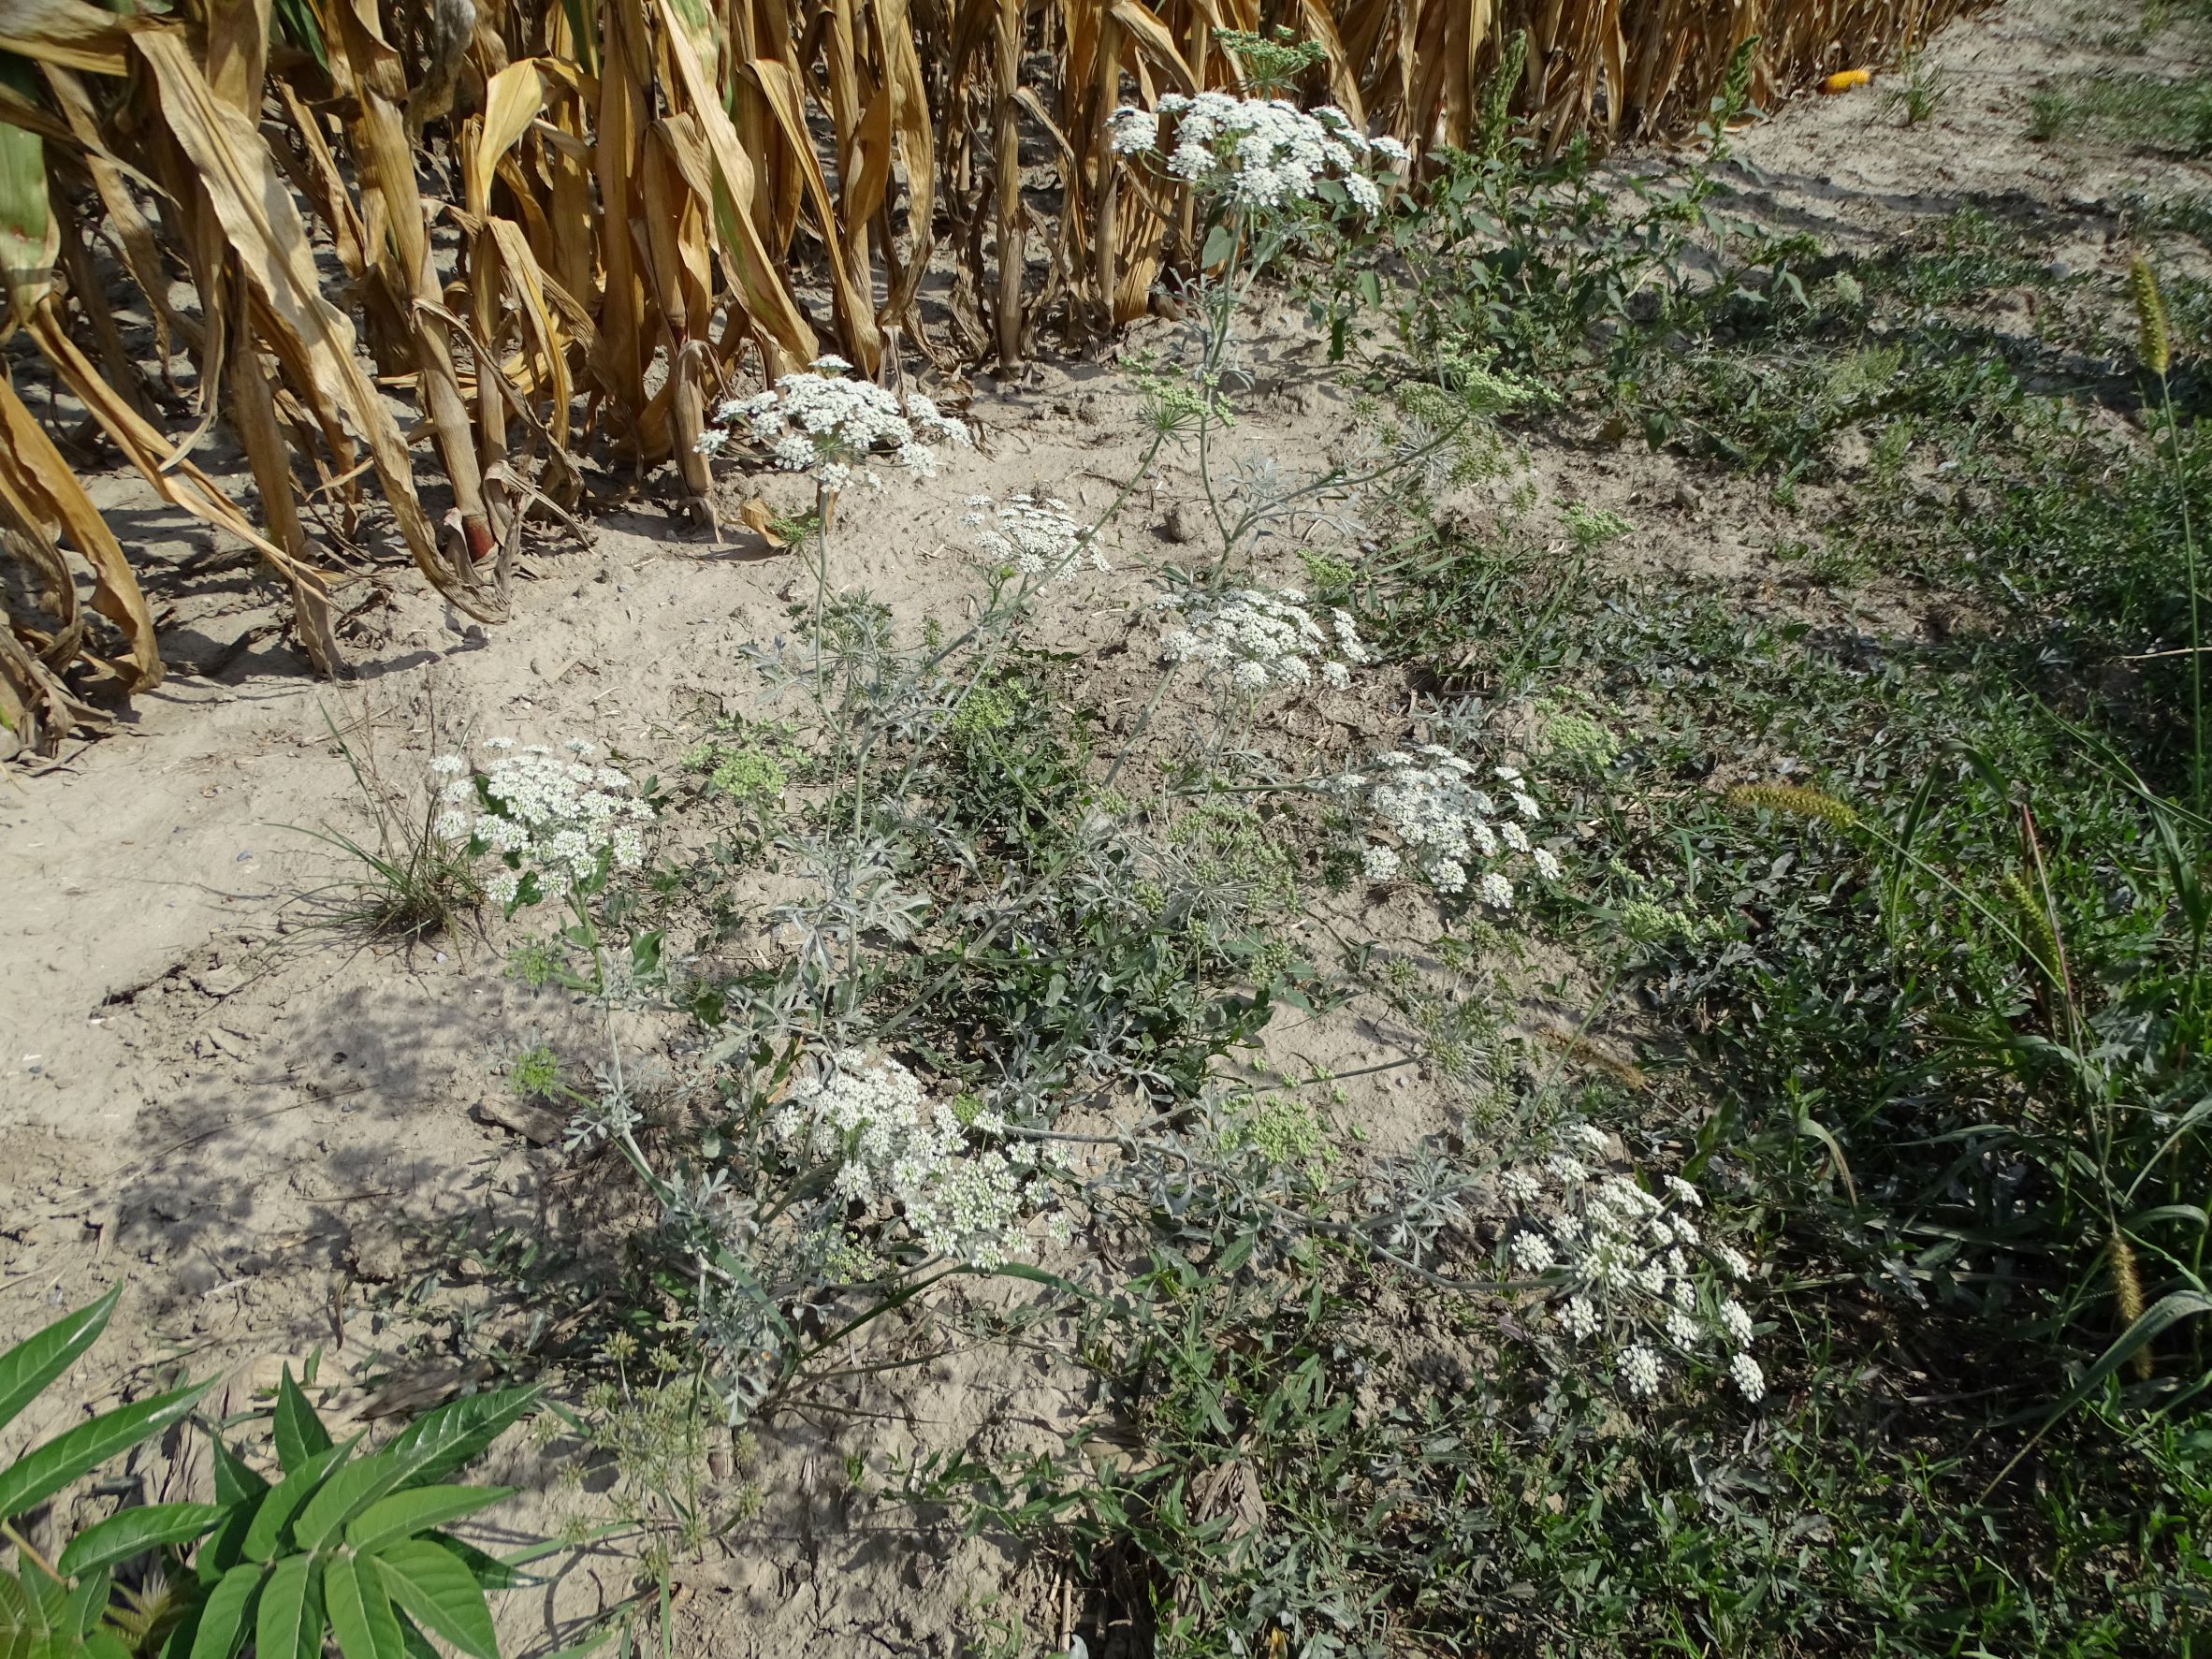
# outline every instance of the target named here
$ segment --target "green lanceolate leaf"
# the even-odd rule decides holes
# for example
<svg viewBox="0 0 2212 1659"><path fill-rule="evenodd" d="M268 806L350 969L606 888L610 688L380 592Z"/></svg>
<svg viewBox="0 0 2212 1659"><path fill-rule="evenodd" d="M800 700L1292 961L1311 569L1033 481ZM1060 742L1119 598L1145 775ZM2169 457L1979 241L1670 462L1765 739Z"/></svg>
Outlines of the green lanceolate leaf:
<svg viewBox="0 0 2212 1659"><path fill-rule="evenodd" d="M96 1625L109 1602L112 1582L111 1575L104 1568L89 1572L68 1592L64 1614L58 1624L58 1634L65 1641L82 1637Z"/></svg>
<svg viewBox="0 0 2212 1659"><path fill-rule="evenodd" d="M160 1433L183 1417L211 1384L211 1379L108 1412L40 1446L0 1473L0 1518L14 1516L40 1502L112 1456Z"/></svg>
<svg viewBox="0 0 2212 1659"><path fill-rule="evenodd" d="M116 1564L153 1549L192 1541L211 1530L226 1512L221 1506L193 1504L165 1504L129 1508L80 1533L65 1547L56 1565L65 1576L76 1577Z"/></svg>
<svg viewBox="0 0 2212 1659"><path fill-rule="evenodd" d="M270 1572L262 1592L255 1625L255 1659L319 1659L325 1624L320 1564L309 1554L288 1556Z"/></svg>
<svg viewBox="0 0 2212 1659"><path fill-rule="evenodd" d="M394 1544L376 1556L360 1558L372 1564L390 1597L428 1631L476 1659L498 1659L497 1642L485 1595L465 1565L452 1552L426 1540L411 1539Z"/></svg>
<svg viewBox="0 0 2212 1659"><path fill-rule="evenodd" d="M468 1463L536 1404L542 1390L535 1388L517 1388L467 1396L426 1413L382 1448L378 1456L397 1461L406 1471L397 1485L403 1490L438 1481Z"/></svg>
<svg viewBox="0 0 2212 1659"><path fill-rule="evenodd" d="M273 1433L281 1468L287 1477L303 1467L310 1459L331 1448L331 1438L292 1376L288 1364L283 1372L272 1417Z"/></svg>
<svg viewBox="0 0 2212 1659"><path fill-rule="evenodd" d="M360 1554L377 1553L399 1541L456 1521L512 1495L513 1489L444 1486L397 1492L371 1505L346 1530L347 1544Z"/></svg>
<svg viewBox="0 0 2212 1659"><path fill-rule="evenodd" d="M97 1339L107 1323L122 1292L120 1285L97 1301L56 1321L0 1355L0 1428L13 1419L21 1410Z"/></svg>
<svg viewBox="0 0 2212 1659"><path fill-rule="evenodd" d="M220 1506L228 1508L258 1497L269 1490L268 1481L251 1468L219 1439L213 1438L213 1474L216 1500Z"/></svg>
<svg viewBox="0 0 2212 1659"><path fill-rule="evenodd" d="M383 1498L400 1479L402 1470L381 1453L364 1459L334 1473L301 1508L292 1529L298 1548L311 1551L332 1540L338 1529Z"/></svg>
<svg viewBox="0 0 2212 1659"><path fill-rule="evenodd" d="M218 1582L201 1609L194 1632L188 1659L230 1659L242 1642L267 1574L259 1564L248 1562L232 1568Z"/></svg>
<svg viewBox="0 0 2212 1659"><path fill-rule="evenodd" d="M343 1444L311 1455L261 1500L241 1545L246 1559L265 1564L272 1562L280 1550L291 1523L332 1470L341 1463L358 1440L357 1434Z"/></svg>
<svg viewBox="0 0 2212 1659"><path fill-rule="evenodd" d="M405 1648L397 1617L374 1570L362 1571L354 1552L341 1548L327 1554L324 1569L324 1595L329 1622L344 1659L404 1659Z"/></svg>

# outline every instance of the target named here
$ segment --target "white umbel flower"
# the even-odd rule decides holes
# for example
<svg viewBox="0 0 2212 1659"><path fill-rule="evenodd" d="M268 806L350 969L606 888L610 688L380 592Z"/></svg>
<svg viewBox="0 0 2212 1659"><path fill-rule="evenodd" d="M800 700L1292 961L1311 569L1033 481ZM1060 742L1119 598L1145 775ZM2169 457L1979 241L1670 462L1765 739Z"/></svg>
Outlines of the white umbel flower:
<svg viewBox="0 0 2212 1659"><path fill-rule="evenodd" d="M1623 1350L1619 1357L1621 1378L1625 1389L1633 1397L1648 1399L1657 1393L1662 1369L1660 1358L1654 1350L1642 1344L1636 1344Z"/></svg>
<svg viewBox="0 0 2212 1659"><path fill-rule="evenodd" d="M1723 1330L1739 1348L1747 1348L1753 1340L1754 1327L1752 1317L1739 1302L1730 1297L1722 1303L1718 1316Z"/></svg>
<svg viewBox="0 0 2212 1659"><path fill-rule="evenodd" d="M1409 157L1395 140L1368 140L1341 110L1328 106L1308 114L1286 100L1239 97L1215 91L1189 96L1171 95L1161 97L1153 112L1124 105L1108 119L1109 142L1120 156L1159 155L1164 127L1173 134L1164 165L1170 176L1242 207L1265 211L1320 201L1324 182L1332 181L1353 206L1370 214L1381 206L1378 178L1402 172Z"/></svg>
<svg viewBox="0 0 2212 1659"><path fill-rule="evenodd" d="M1280 688L1310 686L1317 673L1326 684L1348 684L1350 667L1365 664L1371 658L1348 615L1339 610L1329 613L1330 627L1325 630L1299 589L1240 589L1215 594L1201 592L1162 595L1157 604L1178 613L1184 625L1162 636L1163 660L1196 664L1210 680L1249 697Z"/></svg>
<svg viewBox="0 0 2212 1659"><path fill-rule="evenodd" d="M1048 1192L1033 1163L993 1146L977 1147L948 1106L929 1104L918 1078L893 1059L871 1062L862 1051L848 1049L829 1056L817 1072L795 1083L770 1128L783 1147L836 1167L831 1190L846 1201L895 1210L930 1251L988 1271L1030 1249L1021 1218L1042 1202Z"/></svg>
<svg viewBox="0 0 2212 1659"><path fill-rule="evenodd" d="M977 529L976 545L987 557L1026 575L1051 581L1065 580L1084 569L1105 571L1108 567L1103 554L1090 545L1089 532L1076 524L1062 501L1018 492L998 502L986 496L970 497L962 522Z"/></svg>
<svg viewBox="0 0 2212 1659"><path fill-rule="evenodd" d="M534 875L542 891L558 892L595 880L606 869L637 869L646 858L645 828L654 818L650 805L630 793L632 780L618 767L586 764L592 747L577 738L563 746L575 759L565 760L544 744L514 749L511 742L494 739L483 746L496 757L474 778L452 774L444 793L439 833L459 835L453 822L480 799L489 807L465 827L480 851L495 853L507 867L487 883L487 893L502 905L512 905L525 880Z"/></svg>
<svg viewBox="0 0 2212 1659"><path fill-rule="evenodd" d="M1588 1296L1578 1294L1567 1299L1560 1313L1560 1323L1571 1337L1578 1341L1586 1340L1597 1331L1600 1321L1597 1307Z"/></svg>
<svg viewBox="0 0 2212 1659"><path fill-rule="evenodd" d="M1550 1239L1540 1231L1532 1229L1523 1230L1515 1235L1508 1247L1508 1252L1515 1265L1525 1277L1536 1277L1556 1264L1557 1257Z"/></svg>
<svg viewBox="0 0 2212 1659"><path fill-rule="evenodd" d="M1739 1353L1733 1358L1729 1367L1731 1378L1748 1401L1755 1403L1763 1399L1766 1391L1766 1384L1762 1368L1750 1355Z"/></svg>
<svg viewBox="0 0 2212 1659"><path fill-rule="evenodd" d="M824 489L839 490L863 478L873 488L881 482L869 462L880 458L920 479L935 475L937 457L931 444L968 445L973 440L965 424L941 413L931 399L911 393L904 400L871 381L846 378L844 359L824 356L807 371L781 376L773 387L748 398L726 400L714 414L720 429L704 434L698 446L703 454L716 454L735 436L764 451L779 470L811 473Z"/></svg>

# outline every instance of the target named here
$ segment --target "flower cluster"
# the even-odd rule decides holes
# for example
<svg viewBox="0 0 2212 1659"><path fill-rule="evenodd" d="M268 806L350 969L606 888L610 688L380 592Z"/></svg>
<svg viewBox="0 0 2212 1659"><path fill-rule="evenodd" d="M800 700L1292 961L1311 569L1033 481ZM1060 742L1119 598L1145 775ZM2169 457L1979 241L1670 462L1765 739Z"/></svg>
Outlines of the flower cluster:
<svg viewBox="0 0 2212 1659"><path fill-rule="evenodd" d="M494 758L475 771L461 755L444 755L430 762L431 772L443 779L442 809L434 826L438 834L455 841L466 837L474 851L496 853L506 866L485 884L489 896L505 907L533 901L546 893L592 882L611 867L635 869L645 861L645 826L654 818L651 806L632 794L632 779L618 767L592 764L592 745L571 739L560 753L543 744L516 748L512 739L493 738L483 745Z"/></svg>
<svg viewBox="0 0 2212 1659"><path fill-rule="evenodd" d="M1764 1373L1749 1352L1755 1331L1750 1313L1726 1286L1750 1275L1750 1263L1731 1246L1708 1243L1688 1212L1703 1208L1703 1197L1695 1185L1669 1174L1656 1195L1623 1175L1606 1172L1607 1138L1584 1124L1570 1131L1576 1150L1557 1152L1539 1163L1508 1170L1499 1177L1499 1191L1517 1211L1505 1252L1519 1277L1544 1280L1557 1292L1549 1307L1556 1329L1577 1345L1609 1342L1620 1386L1633 1398L1655 1396L1672 1353L1685 1362L1729 1354L1728 1374L1745 1398L1755 1402L1765 1393Z"/></svg>
<svg viewBox="0 0 2212 1659"><path fill-rule="evenodd" d="M969 496L961 523L979 530L975 541L986 556L1026 575L1062 581L1084 566L1101 572L1108 568L1103 554L1090 545L1089 531L1076 524L1062 501L1018 492L1000 502L986 495Z"/></svg>
<svg viewBox="0 0 2212 1659"><path fill-rule="evenodd" d="M1050 1191L1033 1163L998 1147L977 1146L950 1106L928 1103L919 1079L893 1059L869 1062L862 1051L848 1049L831 1055L818 1073L796 1082L770 1128L780 1145L836 1166L831 1196L865 1206L895 1206L929 1250L991 1271L1030 1245L1020 1219L1047 1201ZM1004 1126L985 1113L975 1118L973 1129L988 1133Z"/></svg>
<svg viewBox="0 0 2212 1659"><path fill-rule="evenodd" d="M1156 604L1177 611L1186 625L1166 634L1161 643L1165 662L1199 663L1209 679L1249 696L1275 688L1310 685L1317 667L1323 684L1339 690L1349 684L1349 668L1371 661L1348 612L1332 608L1326 631L1311 613L1301 590L1244 589L1215 593L1163 594Z"/></svg>
<svg viewBox="0 0 2212 1659"><path fill-rule="evenodd" d="M860 478L871 488L880 488L880 478L867 464L873 457L886 456L915 477L934 477L937 457L931 444L968 444L972 439L965 424L941 413L930 399L916 393L901 400L874 382L845 377L850 365L838 357L818 357L808 371L781 376L775 386L749 398L726 400L715 413L720 425L702 434L697 446L703 454L717 454L735 433L764 451L779 470L812 473L822 488L837 492Z"/></svg>
<svg viewBox="0 0 2212 1659"><path fill-rule="evenodd" d="M1466 891L1472 880L1481 902L1497 910L1510 910L1516 894L1509 879L1496 868L1475 873L1470 866L1513 854L1527 855L1541 880L1558 879L1562 868L1550 851L1532 844L1525 825L1538 822L1541 810L1518 768L1497 764L1492 773L1505 798L1501 801L1480 785L1476 766L1440 745L1429 744L1409 754L1393 750L1375 755L1366 774L1346 774L1334 780L1339 791L1361 799L1371 825L1388 831L1396 843L1374 842L1362 847L1361 866L1367 880L1381 882L1413 875L1448 895Z"/></svg>
<svg viewBox="0 0 2212 1659"><path fill-rule="evenodd" d="M1244 98L1212 91L1191 96L1171 95L1161 97L1153 112L1124 105L1110 118L1110 142L1119 155L1157 154L1163 122L1173 124L1173 146L1165 165L1170 175L1244 208L1270 209L1317 198L1325 181L1333 181L1359 210L1374 213L1382 202L1375 175L1402 172L1409 154L1394 138L1366 138L1341 109L1330 105L1308 114L1283 99Z"/></svg>

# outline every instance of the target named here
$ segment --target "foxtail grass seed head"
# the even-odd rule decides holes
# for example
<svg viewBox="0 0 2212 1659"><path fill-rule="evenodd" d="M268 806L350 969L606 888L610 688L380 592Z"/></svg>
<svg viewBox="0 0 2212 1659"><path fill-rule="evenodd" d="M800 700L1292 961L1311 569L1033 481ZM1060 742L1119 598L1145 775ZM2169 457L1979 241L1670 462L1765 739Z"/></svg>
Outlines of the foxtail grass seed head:
<svg viewBox="0 0 2212 1659"><path fill-rule="evenodd" d="M2126 1235L2116 1227L2110 1233L2108 1251L2117 1305L2123 1331L2132 1328L2144 1314L2147 1302L2136 1257ZM2138 1379L2147 1381L2153 1374L2152 1356L2147 1342L2132 1356L2132 1366Z"/></svg>
<svg viewBox="0 0 2212 1659"><path fill-rule="evenodd" d="M1725 798L1731 806L1746 809L1767 809L1785 816L1822 822L1840 831L1855 826L1858 815L1848 804L1821 791L1805 786L1778 783L1739 785L1728 791Z"/></svg>
<svg viewBox="0 0 2212 1659"><path fill-rule="evenodd" d="M2154 271L2147 261L2138 255L2131 259L2129 278L2130 291L2138 325L2138 357L2144 367L2161 378L2168 374L2171 359L2170 335L2165 309Z"/></svg>

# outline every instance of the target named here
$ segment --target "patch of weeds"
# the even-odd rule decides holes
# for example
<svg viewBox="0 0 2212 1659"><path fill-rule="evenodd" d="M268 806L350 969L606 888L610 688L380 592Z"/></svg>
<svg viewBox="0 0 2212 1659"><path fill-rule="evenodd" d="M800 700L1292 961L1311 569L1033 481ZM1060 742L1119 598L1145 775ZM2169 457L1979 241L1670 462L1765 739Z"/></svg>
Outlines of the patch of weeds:
<svg viewBox="0 0 2212 1659"><path fill-rule="evenodd" d="M1881 102L1883 111L1902 125L1910 128L1932 119L1940 110L1953 90L1953 77L1929 63L1925 48L1916 46L1903 53L1894 76L1887 78Z"/></svg>
<svg viewBox="0 0 2212 1659"><path fill-rule="evenodd" d="M2036 140L2094 138L2127 147L2199 156L2212 152L2212 77L2191 76L2175 81L2141 76L2071 77L2030 94L2029 137Z"/></svg>
<svg viewBox="0 0 2212 1659"><path fill-rule="evenodd" d="M409 944L457 934L475 916L487 894L470 850L468 828L441 799L444 778L428 773L413 790L400 789L386 779L371 746L357 751L325 714L331 740L353 777L371 822L372 838L361 838L329 827L303 832L341 852L353 871L348 878L306 895L324 925L353 931L371 939Z"/></svg>
<svg viewBox="0 0 2212 1659"><path fill-rule="evenodd" d="M1625 518L1607 509L1591 507L1580 502L1568 502L1563 510L1562 517L1572 544L1578 552L1587 554L1631 533L1633 527Z"/></svg>

